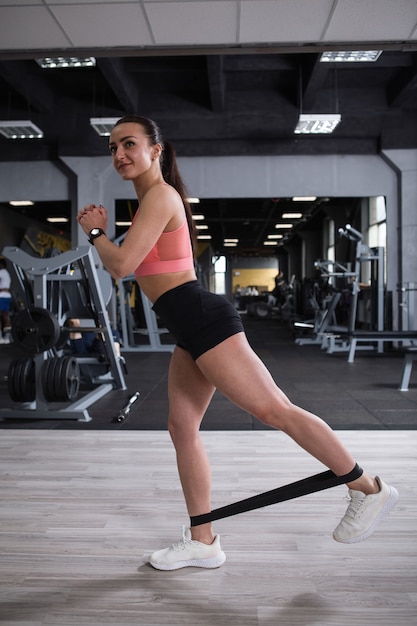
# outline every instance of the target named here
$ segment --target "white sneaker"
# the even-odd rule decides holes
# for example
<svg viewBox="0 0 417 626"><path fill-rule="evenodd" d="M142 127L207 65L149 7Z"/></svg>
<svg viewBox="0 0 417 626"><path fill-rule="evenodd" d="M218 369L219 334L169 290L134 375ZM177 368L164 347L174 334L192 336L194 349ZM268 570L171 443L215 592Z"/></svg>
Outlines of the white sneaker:
<svg viewBox="0 0 417 626"><path fill-rule="evenodd" d="M333 538L337 541L350 544L357 543L365 540L373 534L382 519L395 505L398 499L399 495L395 488L386 484L378 477L375 477L380 487L380 491L375 494L366 495L360 491L349 489L350 502L345 514L333 534Z"/></svg>
<svg viewBox="0 0 417 626"><path fill-rule="evenodd" d="M220 536L216 535L213 543L209 545L191 539L191 532L189 528L183 527L183 535L181 540L170 547L156 552L151 555L149 562L155 568L161 570L174 570L185 567L219 568L225 562L226 558L225 553L221 550L220 541Z"/></svg>

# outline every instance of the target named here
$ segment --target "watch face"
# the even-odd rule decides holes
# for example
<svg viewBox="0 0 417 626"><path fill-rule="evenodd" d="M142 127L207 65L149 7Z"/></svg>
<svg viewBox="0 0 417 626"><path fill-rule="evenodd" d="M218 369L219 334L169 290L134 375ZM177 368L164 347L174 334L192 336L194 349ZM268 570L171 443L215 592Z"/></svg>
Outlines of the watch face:
<svg viewBox="0 0 417 626"><path fill-rule="evenodd" d="M90 236L95 236L99 234L100 233L100 229L98 228L93 228L90 232Z"/></svg>

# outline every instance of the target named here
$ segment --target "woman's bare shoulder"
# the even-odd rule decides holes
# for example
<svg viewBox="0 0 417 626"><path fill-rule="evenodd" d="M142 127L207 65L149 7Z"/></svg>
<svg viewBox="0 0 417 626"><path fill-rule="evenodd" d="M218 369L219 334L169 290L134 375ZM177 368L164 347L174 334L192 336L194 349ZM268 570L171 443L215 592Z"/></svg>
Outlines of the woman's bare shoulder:
<svg viewBox="0 0 417 626"><path fill-rule="evenodd" d="M144 196L142 200L142 205L145 200L158 198L161 199L168 199L172 201L172 199L180 198L179 194L172 186L165 182L158 182L150 187Z"/></svg>
<svg viewBox="0 0 417 626"><path fill-rule="evenodd" d="M145 194L140 204L140 213L143 220L155 217L155 208L161 220L166 219L166 224L170 223L170 228L175 227L182 221L184 213L184 206L181 198L177 191L170 185L164 182L153 185ZM171 220L174 220L175 226L172 224Z"/></svg>

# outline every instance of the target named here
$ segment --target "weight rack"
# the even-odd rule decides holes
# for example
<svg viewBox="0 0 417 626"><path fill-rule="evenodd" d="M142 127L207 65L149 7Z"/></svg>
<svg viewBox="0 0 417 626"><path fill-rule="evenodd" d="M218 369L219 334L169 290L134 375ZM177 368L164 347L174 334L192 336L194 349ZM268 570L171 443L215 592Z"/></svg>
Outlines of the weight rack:
<svg viewBox="0 0 417 626"><path fill-rule="evenodd" d="M13 295L18 306L18 311L12 323L12 336L22 342L20 346L26 353L33 352L33 366L16 363L17 385L27 385L29 401L21 402L10 408L0 409L0 419L12 418L31 419L73 419L85 422L92 421L87 408L114 389L127 389L120 363L115 350L112 331L106 308L111 296L113 287L110 275L104 270L96 269L91 247L80 247L49 258L35 258L16 247L6 247L1 254L10 261L9 269L12 279ZM52 394L55 400L60 400L59 385L66 387L61 394L73 398L78 394L79 380L79 362L83 362L83 357L63 357L59 345L63 343L72 329L64 324L71 318L92 320L92 325L76 327L77 332L97 332L103 337L104 354L108 368L106 375L98 378L96 387L81 397L62 406L48 400L48 394ZM87 357L85 361L91 363L95 358ZM58 383L58 393L54 392Z"/></svg>

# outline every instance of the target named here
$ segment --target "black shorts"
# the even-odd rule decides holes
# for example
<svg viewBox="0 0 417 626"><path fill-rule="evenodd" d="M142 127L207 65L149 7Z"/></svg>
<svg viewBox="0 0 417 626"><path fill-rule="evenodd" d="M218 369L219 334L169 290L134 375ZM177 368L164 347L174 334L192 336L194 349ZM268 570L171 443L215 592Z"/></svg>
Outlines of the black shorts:
<svg viewBox="0 0 417 626"><path fill-rule="evenodd" d="M199 282L195 280L183 284L168 291L158 298L152 308L167 328L175 338L178 346L190 352L194 360L229 337L244 330L240 316L234 306L224 297L210 292L202 287Z"/></svg>

